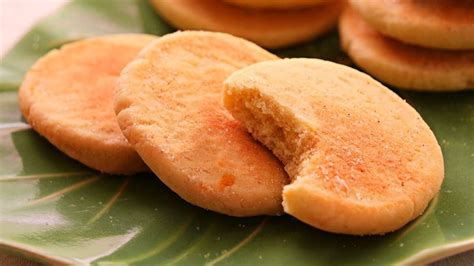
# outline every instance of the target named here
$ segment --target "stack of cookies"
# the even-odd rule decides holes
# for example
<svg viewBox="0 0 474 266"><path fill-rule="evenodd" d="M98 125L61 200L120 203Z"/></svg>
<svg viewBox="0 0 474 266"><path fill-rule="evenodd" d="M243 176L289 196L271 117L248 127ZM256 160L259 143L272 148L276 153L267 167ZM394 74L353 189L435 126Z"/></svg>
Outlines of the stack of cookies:
<svg viewBox="0 0 474 266"><path fill-rule="evenodd" d="M321 35L335 26L339 15L344 5L344 1L338 0L280 0L276 1L272 0L150 0L153 6L160 15L176 28L186 30L204 30L229 33L247 39L267 48L278 48L310 40Z"/></svg>
<svg viewBox="0 0 474 266"><path fill-rule="evenodd" d="M452 91L470 89L474 89L474 1L470 0L451 1L447 0L420 1L414 0L384 0L370 1L350 0L350 6L344 11L340 21L340 31L342 47L359 66L382 81L399 88L429 91Z"/></svg>
<svg viewBox="0 0 474 266"><path fill-rule="evenodd" d="M36 62L27 74L19 92L20 108L29 124L64 153L90 167L106 173L127 174L150 170L166 185L186 201L203 208L233 216L276 215L287 213L317 228L332 232L361 235L386 233L397 229L419 216L439 190L444 176L443 157L435 136L416 111L393 92L367 75L349 67L318 59L282 59L251 42L225 33L197 31L183 31L159 37L140 34L130 34L96 37L71 43L52 51Z"/></svg>

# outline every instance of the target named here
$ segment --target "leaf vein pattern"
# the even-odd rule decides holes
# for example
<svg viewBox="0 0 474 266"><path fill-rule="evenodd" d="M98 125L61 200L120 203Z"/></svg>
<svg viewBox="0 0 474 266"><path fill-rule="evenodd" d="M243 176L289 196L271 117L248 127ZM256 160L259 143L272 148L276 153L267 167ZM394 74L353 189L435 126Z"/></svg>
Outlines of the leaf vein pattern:
<svg viewBox="0 0 474 266"><path fill-rule="evenodd" d="M150 250L136 257L133 257L129 259L124 261L125 263L130 264L135 262L144 260L150 258L159 254L170 246L174 243L184 234L191 224L194 219L195 215L196 217L196 213L195 211L188 220L184 223L177 229L175 234L164 240L159 242L158 245L157 245Z"/></svg>
<svg viewBox="0 0 474 266"><path fill-rule="evenodd" d="M191 253L199 247L207 238L213 230L213 224L211 224L209 229L199 238L199 240L194 243L194 245L183 251L178 255L172 258L165 263L164 264L164 265L169 266L174 265L185 258Z"/></svg>
<svg viewBox="0 0 474 266"><path fill-rule="evenodd" d="M27 175L6 175L0 176L0 181L10 181L14 180L33 179L47 178L62 177L77 176L81 175L92 174L92 172L82 171L84 172L72 172L52 173L39 174Z"/></svg>
<svg viewBox="0 0 474 266"><path fill-rule="evenodd" d="M222 253L221 255L206 263L205 265L207 266L211 266L216 264L232 255L244 246L249 242L254 239L267 223L268 217L265 217L262 221L250 234L231 249L227 252Z"/></svg>
<svg viewBox="0 0 474 266"><path fill-rule="evenodd" d="M120 186L117 191L113 196L102 209L87 222L88 225L93 223L95 222L103 216L113 205L117 200L123 193L128 185L130 181L130 178L126 178L122 184Z"/></svg>
<svg viewBox="0 0 474 266"><path fill-rule="evenodd" d="M26 206L30 206L42 203L50 200L63 195L69 192L76 190L93 183L99 180L101 176L96 176L85 180L83 180L72 185L62 189L53 193L29 202Z"/></svg>

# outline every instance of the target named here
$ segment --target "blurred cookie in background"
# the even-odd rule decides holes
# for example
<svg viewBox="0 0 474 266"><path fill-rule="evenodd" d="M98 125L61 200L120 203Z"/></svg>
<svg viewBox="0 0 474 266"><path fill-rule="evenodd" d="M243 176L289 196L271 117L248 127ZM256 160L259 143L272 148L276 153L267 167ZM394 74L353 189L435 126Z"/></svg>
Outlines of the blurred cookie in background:
<svg viewBox="0 0 474 266"><path fill-rule="evenodd" d="M345 3L338 1L312 6L307 8L286 10L263 10L239 7L222 1L210 0L151 0L152 5L161 16L176 28L186 30L203 30L229 33L247 39L267 48L279 48L310 40L319 36L336 26L338 17Z"/></svg>
<svg viewBox="0 0 474 266"><path fill-rule="evenodd" d="M147 45L158 38L154 36L142 34L119 34L90 38L66 44L59 49L51 51L38 60L29 70L19 90L19 101L22 114L34 130L67 155L91 168L110 174L132 174L145 171L148 169L139 156L123 136L116 119L113 109L113 102L117 80L123 68Z"/></svg>
<svg viewBox="0 0 474 266"><path fill-rule="evenodd" d="M287 9L300 8L307 7L319 4L326 3L334 2L334 0L223 0L223 1L239 6L251 8L264 9Z"/></svg>
<svg viewBox="0 0 474 266"><path fill-rule="evenodd" d="M341 16L339 27L341 43L343 49L357 65L375 77L382 81L399 88L426 91L454 91L474 88L474 50L467 50L457 51L427 48L404 43L392 38L385 36L370 25L352 8L347 8Z"/></svg>
<svg viewBox="0 0 474 266"><path fill-rule="evenodd" d="M416 0L384 0L370 1L350 0L350 4L370 25L383 34L394 38L403 42L421 46L442 49L460 50L465 49L474 49L474 0L426 0L422 1Z"/></svg>

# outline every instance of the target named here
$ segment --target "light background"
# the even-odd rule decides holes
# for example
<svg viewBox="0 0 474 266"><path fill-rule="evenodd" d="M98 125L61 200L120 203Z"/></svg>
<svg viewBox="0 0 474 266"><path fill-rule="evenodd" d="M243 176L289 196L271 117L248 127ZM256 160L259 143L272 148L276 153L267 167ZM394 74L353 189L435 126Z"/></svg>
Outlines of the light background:
<svg viewBox="0 0 474 266"><path fill-rule="evenodd" d="M70 0L0 0L0 57L4 55L21 37L37 21L53 12L61 6Z"/></svg>

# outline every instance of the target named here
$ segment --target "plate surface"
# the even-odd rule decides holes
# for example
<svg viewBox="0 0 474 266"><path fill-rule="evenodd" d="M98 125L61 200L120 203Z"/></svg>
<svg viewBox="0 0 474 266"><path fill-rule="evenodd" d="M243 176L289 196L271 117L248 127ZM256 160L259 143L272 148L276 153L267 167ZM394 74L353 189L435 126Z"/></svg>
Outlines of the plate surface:
<svg viewBox="0 0 474 266"><path fill-rule="evenodd" d="M474 124L474 92L435 94L396 91L417 109L433 130L442 147L445 159L446 177L441 191L422 216L399 231L384 236L358 237L330 234L312 228L288 216L274 217L235 218L217 214L189 205L172 192L150 173L129 177L105 176L87 168L65 156L22 122L17 103L17 89L25 72L35 60L49 50L68 42L96 35L129 32L143 32L162 35L172 31L153 11L145 0L124 0L111 2L106 0L80 0L69 4L56 13L37 24L0 62L0 249L13 251L38 260L61 263L108 265L112 264L215 265L249 265L257 263L268 265L386 264L427 262L474 248ZM351 64L340 50L336 32L310 43L275 52L281 56L322 58L346 64Z"/></svg>

